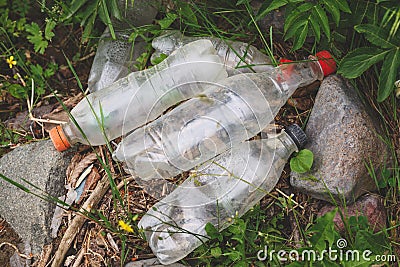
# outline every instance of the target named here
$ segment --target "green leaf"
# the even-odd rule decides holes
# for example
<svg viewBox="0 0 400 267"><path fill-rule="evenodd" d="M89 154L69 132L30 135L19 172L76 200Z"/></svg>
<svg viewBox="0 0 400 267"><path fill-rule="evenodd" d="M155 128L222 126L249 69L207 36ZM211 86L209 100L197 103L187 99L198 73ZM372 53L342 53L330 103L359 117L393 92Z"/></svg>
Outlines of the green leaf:
<svg viewBox="0 0 400 267"><path fill-rule="evenodd" d="M325 7L330 14L331 14L334 21L337 27L339 25L340 19L340 12L339 8L335 5L333 4L331 0L321 0L321 1L325 6Z"/></svg>
<svg viewBox="0 0 400 267"><path fill-rule="evenodd" d="M86 6L84 10L80 11L80 15L81 17L80 22L80 26L84 27L83 26L85 25L92 14L96 14L97 16L97 7L98 3L95 1L92 2Z"/></svg>
<svg viewBox="0 0 400 267"><path fill-rule="evenodd" d="M52 31L55 27L56 26L56 22L52 20L48 20L50 21L47 21L45 28L45 33L44 31L45 36L45 40L46 38L49 42L55 35Z"/></svg>
<svg viewBox="0 0 400 267"><path fill-rule="evenodd" d="M365 34L365 36L369 42L373 44L382 48L393 48L397 46L389 41L388 42L389 36L389 34L382 29L382 28L372 24L361 24L363 25L358 25L353 28L357 31L357 32Z"/></svg>
<svg viewBox="0 0 400 267"><path fill-rule="evenodd" d="M378 93L377 100L380 102L384 101L394 90L394 84L396 80L396 76L398 73L400 66L400 46L395 49L390 51L390 53L385 57L380 74L379 78Z"/></svg>
<svg viewBox="0 0 400 267"><path fill-rule="evenodd" d="M287 17L285 21L284 30L285 33L291 28L300 17L304 19L304 18L308 18L308 16L307 11L308 11L313 8L313 5L310 3L305 3L298 7L293 10Z"/></svg>
<svg viewBox="0 0 400 267"><path fill-rule="evenodd" d="M240 260L241 256L240 252L232 250L232 251L226 254L230 260L234 262Z"/></svg>
<svg viewBox="0 0 400 267"><path fill-rule="evenodd" d="M160 55L159 53L159 56L155 58L152 58L151 61L152 65L156 65L160 63L168 57L166 54L161 53Z"/></svg>
<svg viewBox="0 0 400 267"><path fill-rule="evenodd" d="M337 207L335 209L327 213L321 217L317 218L316 223L307 231L313 235L309 238L313 248L319 251L325 250L326 246L326 241L331 248L338 235L335 229L333 219L337 212Z"/></svg>
<svg viewBox="0 0 400 267"><path fill-rule="evenodd" d="M369 68L374 64L378 62L383 60L386 55L389 51L373 47L362 47L356 49L345 56L341 61L337 72L347 78L354 78L358 77Z"/></svg>
<svg viewBox="0 0 400 267"><path fill-rule="evenodd" d="M245 4L249 2L249 0L238 0L236 4L236 6L243 4Z"/></svg>
<svg viewBox="0 0 400 267"><path fill-rule="evenodd" d="M19 99L23 99L27 97L27 92L26 88L19 84L11 84L11 85L7 87L7 91L14 97Z"/></svg>
<svg viewBox="0 0 400 267"><path fill-rule="evenodd" d="M294 21L294 23L293 27L289 28L287 32L285 34L285 41L297 35L298 37L298 33L301 29L300 28L306 24L308 23L308 18L304 16L300 17L298 17L298 19Z"/></svg>
<svg viewBox="0 0 400 267"><path fill-rule="evenodd" d="M213 257L217 258L221 256L222 255L222 251L220 247L214 247L213 249L212 247L210 252Z"/></svg>
<svg viewBox="0 0 400 267"><path fill-rule="evenodd" d="M367 230L358 230L356 234L354 247L355 247L360 250L369 250L376 254L383 254L388 248L389 247L387 239L383 233L377 233L375 234Z"/></svg>
<svg viewBox="0 0 400 267"><path fill-rule="evenodd" d="M94 26L95 20L97 15L97 11L93 12L95 13L92 13L88 20L88 22L85 27L82 36L82 43L84 43L88 41L90 37L90 35Z"/></svg>
<svg viewBox="0 0 400 267"><path fill-rule="evenodd" d="M194 25L198 25L197 17L192 8L188 3L181 1L179 1L179 9L180 13L185 21L190 24Z"/></svg>
<svg viewBox="0 0 400 267"><path fill-rule="evenodd" d="M88 3L88 0L73 0L69 6L68 11L67 13L66 11L66 17L62 19L65 20L66 20L72 17L87 1Z"/></svg>
<svg viewBox="0 0 400 267"><path fill-rule="evenodd" d="M304 173L310 170L312 166L313 162L313 154L310 150L306 149L303 149L297 153L297 155L290 160L290 167L292 171L299 173Z"/></svg>
<svg viewBox="0 0 400 267"><path fill-rule="evenodd" d="M300 29L300 31L295 39L294 44L291 50L294 51L295 51L301 48L303 45L306 39L308 33L309 25L309 21L307 21Z"/></svg>
<svg viewBox="0 0 400 267"><path fill-rule="evenodd" d="M172 23L176 20L177 16L176 14L172 13L167 13L165 18L162 19L158 21L158 23L161 27L162 30L167 29L169 28Z"/></svg>
<svg viewBox="0 0 400 267"><path fill-rule="evenodd" d="M369 261L365 259L361 256L359 258L359 259L352 261L352 260L341 262L341 266L346 267L367 267L371 266L371 261ZM363 255L361 254L364 252L360 251L359 251L359 255ZM371 259L373 258L372 256Z"/></svg>
<svg viewBox="0 0 400 267"><path fill-rule="evenodd" d="M113 25L112 24L111 19L109 13L109 9L108 11L107 5L105 0L101 0L101 5L99 11L99 16L103 23L109 27L110 32L112 39L116 40L116 37Z"/></svg>
<svg viewBox="0 0 400 267"><path fill-rule="evenodd" d="M40 28L38 24L34 22L32 22L29 26L29 24L25 27L27 32L31 34L32 35L42 35Z"/></svg>
<svg viewBox="0 0 400 267"><path fill-rule="evenodd" d="M109 0L108 2L107 0L107 5L108 9L110 12L111 16L119 20L122 20L123 18L123 17L118 6L117 0ZM124 4L126 3L124 0Z"/></svg>
<svg viewBox="0 0 400 267"><path fill-rule="evenodd" d="M328 18L325 11L323 9L320 5L315 5L311 12L311 15L317 18L317 19L320 23L325 34L328 40L330 40L330 30Z"/></svg>
<svg viewBox="0 0 400 267"><path fill-rule="evenodd" d="M213 224L209 223L207 223L205 227L205 230L208 236L212 239L218 238L220 235L219 231L217 230Z"/></svg>
<svg viewBox="0 0 400 267"><path fill-rule="evenodd" d="M341 10L347 13L352 13L348 4L346 0L329 0L333 3L332 4L336 6Z"/></svg>
<svg viewBox="0 0 400 267"><path fill-rule="evenodd" d="M321 33L320 29L320 25L314 16L311 16L310 19L310 24L312 28L317 42L321 41L320 40Z"/></svg>
<svg viewBox="0 0 400 267"><path fill-rule="evenodd" d="M260 11L255 20L257 21L258 20L262 18L272 11L278 9L283 6L284 6L289 3L288 2L287 0L273 0L269 6L264 10Z"/></svg>

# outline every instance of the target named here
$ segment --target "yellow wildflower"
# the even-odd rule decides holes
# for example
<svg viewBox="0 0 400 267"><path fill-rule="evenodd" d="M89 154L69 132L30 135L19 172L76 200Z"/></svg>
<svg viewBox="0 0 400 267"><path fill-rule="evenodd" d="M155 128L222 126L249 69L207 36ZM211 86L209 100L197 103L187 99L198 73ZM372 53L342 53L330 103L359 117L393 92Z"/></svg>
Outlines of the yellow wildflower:
<svg viewBox="0 0 400 267"><path fill-rule="evenodd" d="M12 68L14 64L15 65L18 63L14 60L14 56L11 56L7 59L6 60L7 64L9 64L9 68Z"/></svg>
<svg viewBox="0 0 400 267"><path fill-rule="evenodd" d="M120 228L125 231L131 233L133 233L133 230L131 226L123 221L124 220L119 220L118 225L119 223Z"/></svg>

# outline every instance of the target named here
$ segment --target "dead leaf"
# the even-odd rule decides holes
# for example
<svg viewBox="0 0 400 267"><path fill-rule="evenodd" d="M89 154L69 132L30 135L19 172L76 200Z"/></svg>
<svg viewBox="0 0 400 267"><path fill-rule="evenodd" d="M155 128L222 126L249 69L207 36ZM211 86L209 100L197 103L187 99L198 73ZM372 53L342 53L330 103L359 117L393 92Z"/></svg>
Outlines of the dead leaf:
<svg viewBox="0 0 400 267"><path fill-rule="evenodd" d="M93 167L91 171L91 172L87 178L86 182L84 186L83 192L78 201L77 200L77 204L81 204L79 203L84 199L87 194L88 190L94 189L97 183L100 179L101 177L99 173L98 174L98 169L95 167Z"/></svg>
<svg viewBox="0 0 400 267"><path fill-rule="evenodd" d="M91 172L94 165L92 164L88 166L82 173L79 177L79 178L76 183L75 186L75 190L77 189Z"/></svg>
<svg viewBox="0 0 400 267"><path fill-rule="evenodd" d="M307 86L303 87L297 89L293 95L293 97L297 98L298 97L302 97L309 96L315 93L318 89L320 85L320 81L317 81Z"/></svg>
<svg viewBox="0 0 400 267"><path fill-rule="evenodd" d="M71 172L69 172L69 177L67 173L67 179L70 184L75 188L77 180L81 174L88 166L94 162L97 158L96 154L93 152L87 155L74 166L73 165L73 170L71 167Z"/></svg>
<svg viewBox="0 0 400 267"><path fill-rule="evenodd" d="M73 171L81 160L82 160L83 156L81 154L77 153L72 157L72 158L70 163L66 171L67 183L70 183L70 177Z"/></svg>
<svg viewBox="0 0 400 267"><path fill-rule="evenodd" d="M287 103L291 106L295 108L303 111L311 109L313 105L313 101L309 98L305 97L301 98L292 98L288 99Z"/></svg>

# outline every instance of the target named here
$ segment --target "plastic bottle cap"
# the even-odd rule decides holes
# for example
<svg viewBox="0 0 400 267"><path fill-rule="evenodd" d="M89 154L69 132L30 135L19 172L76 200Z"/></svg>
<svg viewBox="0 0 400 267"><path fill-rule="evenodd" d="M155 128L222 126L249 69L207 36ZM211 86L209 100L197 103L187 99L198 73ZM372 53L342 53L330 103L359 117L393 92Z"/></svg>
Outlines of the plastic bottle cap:
<svg viewBox="0 0 400 267"><path fill-rule="evenodd" d="M295 143L298 149L302 149L303 148L307 141L307 137L303 130L302 131L301 127L296 124L291 124L293 125L290 125L285 128L285 132L288 134Z"/></svg>
<svg viewBox="0 0 400 267"><path fill-rule="evenodd" d="M336 63L331 54L331 53L325 50L316 53L316 57L323 71L325 77L335 72L337 67L336 64Z"/></svg>
<svg viewBox="0 0 400 267"><path fill-rule="evenodd" d="M71 145L68 141L63 130L61 126L57 126L57 127L52 128L49 133L51 139L55 148L59 151L64 151L71 147Z"/></svg>

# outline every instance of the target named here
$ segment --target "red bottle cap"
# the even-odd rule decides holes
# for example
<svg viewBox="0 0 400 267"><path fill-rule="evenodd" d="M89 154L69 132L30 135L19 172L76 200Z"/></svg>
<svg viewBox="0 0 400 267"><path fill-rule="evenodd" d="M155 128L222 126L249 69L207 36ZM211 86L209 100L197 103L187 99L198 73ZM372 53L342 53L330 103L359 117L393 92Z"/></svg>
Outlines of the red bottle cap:
<svg viewBox="0 0 400 267"><path fill-rule="evenodd" d="M291 60L282 58L282 59L279 60L280 63L289 63L294 61Z"/></svg>
<svg viewBox="0 0 400 267"><path fill-rule="evenodd" d="M323 72L325 77L335 72L337 67L335 61L329 51L324 50L317 53L316 52L316 56Z"/></svg>
<svg viewBox="0 0 400 267"><path fill-rule="evenodd" d="M49 133L51 139L55 148L59 151L64 151L71 147L70 143L69 143L61 126L57 126L57 127L52 128Z"/></svg>

